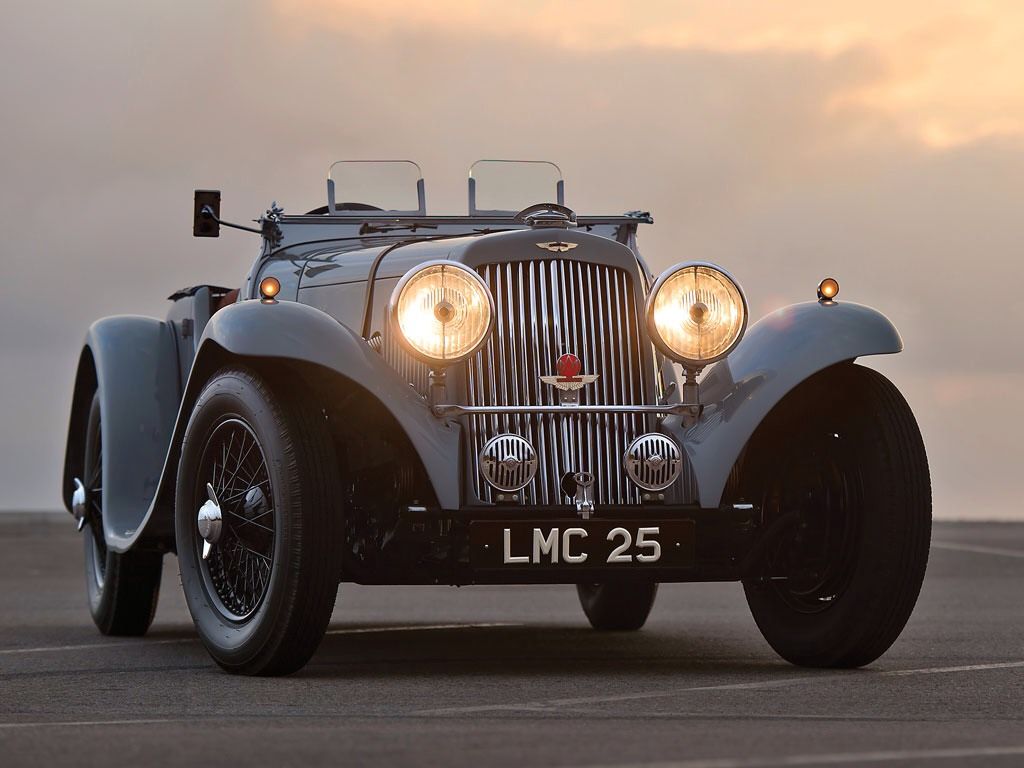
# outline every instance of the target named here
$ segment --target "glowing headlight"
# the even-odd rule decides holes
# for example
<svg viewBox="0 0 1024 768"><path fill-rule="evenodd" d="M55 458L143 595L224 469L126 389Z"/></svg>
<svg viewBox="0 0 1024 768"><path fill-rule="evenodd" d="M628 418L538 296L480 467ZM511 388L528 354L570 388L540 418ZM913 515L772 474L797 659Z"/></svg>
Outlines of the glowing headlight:
<svg viewBox="0 0 1024 768"><path fill-rule="evenodd" d="M647 301L647 327L652 340L667 356L689 367L700 368L727 355L741 339L746 326L747 310L744 296L737 283L725 271L704 262L675 265L663 274L655 284Z"/></svg>
<svg viewBox="0 0 1024 768"><path fill-rule="evenodd" d="M482 346L490 332L493 315L493 300L483 280L474 272L461 264L445 261L423 264L407 273L399 282L391 298L391 316L401 338L412 353L429 364L447 365L466 358Z"/></svg>

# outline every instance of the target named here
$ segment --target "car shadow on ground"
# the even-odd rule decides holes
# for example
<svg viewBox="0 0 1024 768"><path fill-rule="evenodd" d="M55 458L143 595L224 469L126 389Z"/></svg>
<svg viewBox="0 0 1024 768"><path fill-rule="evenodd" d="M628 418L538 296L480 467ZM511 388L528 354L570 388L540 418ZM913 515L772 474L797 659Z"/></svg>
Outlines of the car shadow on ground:
<svg viewBox="0 0 1024 768"><path fill-rule="evenodd" d="M386 626L375 625L371 633L335 627L325 638L315 656L300 675L304 677L379 677L385 669L388 676L425 676L434 675L476 677L495 675L533 677L540 675L563 676L568 672L583 674L626 675L656 672L772 672L794 668L775 657L768 648L761 654L749 643L732 643L727 640L651 630L635 632L597 632L588 628L570 628L546 625L439 628L412 629L406 624L388 631Z"/></svg>

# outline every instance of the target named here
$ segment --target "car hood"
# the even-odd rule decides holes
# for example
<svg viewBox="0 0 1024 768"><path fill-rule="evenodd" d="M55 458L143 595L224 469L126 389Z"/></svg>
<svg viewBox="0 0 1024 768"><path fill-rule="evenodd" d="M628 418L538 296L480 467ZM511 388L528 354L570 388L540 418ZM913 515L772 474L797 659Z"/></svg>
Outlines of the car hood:
<svg viewBox="0 0 1024 768"><path fill-rule="evenodd" d="M604 264L624 269L636 279L641 277L639 265L631 250L619 242L578 229L536 228L459 237L428 239L397 245L393 242L359 250L339 246L327 247L306 254L299 282L298 300L317 306L351 327L362 317L366 303L357 301L358 296L367 294L365 283L373 278L371 331L380 330L384 323L386 307L392 291L400 277L419 264L438 259L457 261L475 269L485 264L558 259L565 259Z"/></svg>

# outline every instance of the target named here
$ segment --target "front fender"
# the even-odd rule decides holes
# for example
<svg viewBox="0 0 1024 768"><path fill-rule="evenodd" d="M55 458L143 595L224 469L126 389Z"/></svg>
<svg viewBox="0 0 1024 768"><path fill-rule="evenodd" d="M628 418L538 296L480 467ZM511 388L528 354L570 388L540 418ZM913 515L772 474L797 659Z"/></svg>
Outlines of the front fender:
<svg viewBox="0 0 1024 768"><path fill-rule="evenodd" d="M132 316L114 316L97 321L88 329L83 356L91 355L100 400L103 455L103 524L106 543L115 551L124 551L134 539L155 496L173 430L180 399L178 360L173 330L168 323L150 317ZM86 382L81 366L74 399L87 413L92 393L84 390L93 384L91 373ZM69 502L70 476L73 458L70 449L65 471L65 502ZM86 423L72 413L72 431ZM80 444L81 436L69 435L69 446Z"/></svg>
<svg viewBox="0 0 1024 768"><path fill-rule="evenodd" d="M166 539L173 536L172 513L179 449L193 406L207 379L224 360L253 358L301 362L318 366L354 382L380 401L402 427L421 460L441 507L451 509L459 508L460 488L458 473L459 433L457 426L447 425L434 417L425 401L354 331L314 307L290 301L270 303L243 301L216 312L205 328L185 390L157 495L147 517L146 540Z"/></svg>
<svg viewBox="0 0 1024 768"><path fill-rule="evenodd" d="M793 388L812 375L834 364L869 355L898 353L904 348L899 333L886 317L874 309L857 304L808 302L783 308L764 318L750 328L742 341L728 358L712 366L701 380L700 395L705 407L699 422L691 428L684 430L678 416L667 419L664 426L684 444L697 481L700 504L706 508L718 507L729 475L747 442L765 417Z"/></svg>
<svg viewBox="0 0 1024 768"><path fill-rule="evenodd" d="M359 385L378 399L403 428L422 462L442 508L457 509L460 503L460 485L455 467L459 453L459 429L434 417L424 399L354 331L322 311L308 305L288 301L270 304L250 300L231 306L214 315L207 327L201 345L214 343L234 355L242 357L279 357L314 364L332 371Z"/></svg>

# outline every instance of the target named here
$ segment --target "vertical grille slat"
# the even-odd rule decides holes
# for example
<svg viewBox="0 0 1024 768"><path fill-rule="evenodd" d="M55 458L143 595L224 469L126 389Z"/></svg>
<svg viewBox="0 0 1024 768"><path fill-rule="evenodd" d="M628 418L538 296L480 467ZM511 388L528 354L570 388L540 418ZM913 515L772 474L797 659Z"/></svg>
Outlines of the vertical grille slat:
<svg viewBox="0 0 1024 768"><path fill-rule="evenodd" d="M553 353L558 344L551 342L554 334L553 307L553 298L550 294L552 276L548 262L540 262L541 272L539 287L542 307L540 316L543 326L544 360L554 360ZM538 416L541 432L546 438L548 452L545 458L551 469L542 479L541 490L544 504L556 503L560 495L553 495L547 480L551 477L558 475L557 458L559 454L559 444L554 427L555 416ZM551 392L544 392L541 397L545 404L551 403Z"/></svg>
<svg viewBox="0 0 1024 768"><path fill-rule="evenodd" d="M593 297L593 275L591 269L581 270L580 286L582 299L586 306L588 325L592 330L587 336L586 343L584 348L591 365L599 360L599 336L594 312L595 304ZM603 417L595 414L587 417L589 427L588 434L588 442L591 447L596 459L595 463L597 471L595 481L600 477L599 487L607 482L607 473L605 469L605 446L601 444L602 426L601 421ZM594 387L588 388L586 396L589 403L596 403L600 398L596 397L600 390L595 383ZM584 281L586 286L584 290Z"/></svg>
<svg viewBox="0 0 1024 768"><path fill-rule="evenodd" d="M536 341L540 336L541 329L538 325L538 312L531 312L529 319L530 337L535 342L529 345L532 352L532 370L535 374L540 368L541 356L539 345ZM541 466L545 466L547 453L545 436L542 427L542 417L529 417L528 421L531 425L531 433L537 434L539 440L535 445L539 453ZM537 292L539 281L536 273L537 269L537 264L532 261L528 263L529 281L529 305L532 307L537 305ZM536 402L540 402L539 395Z"/></svg>
<svg viewBox="0 0 1024 768"><path fill-rule="evenodd" d="M581 404L642 404L651 362L641 353L640 319L630 274L619 268L567 259L548 259L485 265L478 268L496 303L495 332L483 350L466 365L468 405L518 405L558 403L557 390L540 383L539 376L553 374L557 357L569 351L581 357L585 372L599 375L598 381L580 391ZM650 416L560 413L551 415L475 416L470 419L470 446L477 457L487 441L501 432L512 432L528 439L538 451L539 469L533 480L523 489L524 503L543 505L569 503L559 488L562 475L569 471L588 470L596 475L595 492L597 504L640 504L640 492L626 477L621 462L630 441L653 426ZM492 491L476 472L473 481L477 497L492 502Z"/></svg>

